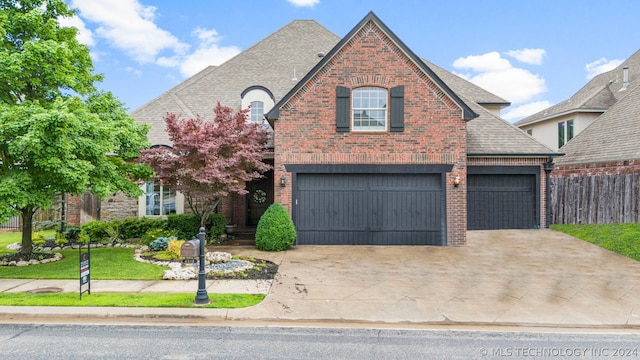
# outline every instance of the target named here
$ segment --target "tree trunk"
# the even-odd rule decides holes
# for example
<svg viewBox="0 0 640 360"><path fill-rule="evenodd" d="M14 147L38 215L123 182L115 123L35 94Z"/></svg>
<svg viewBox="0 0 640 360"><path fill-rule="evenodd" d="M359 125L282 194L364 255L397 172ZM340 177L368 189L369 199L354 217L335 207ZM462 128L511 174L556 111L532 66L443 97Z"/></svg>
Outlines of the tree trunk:
<svg viewBox="0 0 640 360"><path fill-rule="evenodd" d="M32 233L33 217L35 210L33 207L21 208L22 226L22 238L20 254L24 255L28 255L32 253L33 249L32 238Z"/></svg>

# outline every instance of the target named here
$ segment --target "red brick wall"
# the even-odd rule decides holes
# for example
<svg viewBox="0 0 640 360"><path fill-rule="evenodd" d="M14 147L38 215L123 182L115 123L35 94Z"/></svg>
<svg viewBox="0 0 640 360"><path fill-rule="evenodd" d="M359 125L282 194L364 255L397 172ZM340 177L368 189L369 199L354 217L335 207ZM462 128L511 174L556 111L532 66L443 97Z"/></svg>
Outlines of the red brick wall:
<svg viewBox="0 0 640 360"><path fill-rule="evenodd" d="M448 245L462 245L466 243L466 194L464 187L454 188L450 185L452 176L466 177L466 121L462 119L462 110L437 87L378 27L369 23L362 28L337 54L280 109L280 117L275 123L275 178L278 182L282 175L287 176L287 187L275 186L275 201L281 203L291 211L291 178L284 168L284 164L454 164L453 174L447 174L447 188ZM351 89L366 86L373 86L388 89L400 85L404 85L405 132L356 132L336 133L336 86L345 86Z"/></svg>
<svg viewBox="0 0 640 360"><path fill-rule="evenodd" d="M563 165L555 166L551 174L551 176L555 178L566 177L577 177L594 176L613 175L640 174L640 160L624 160L626 161L608 162L583 164Z"/></svg>

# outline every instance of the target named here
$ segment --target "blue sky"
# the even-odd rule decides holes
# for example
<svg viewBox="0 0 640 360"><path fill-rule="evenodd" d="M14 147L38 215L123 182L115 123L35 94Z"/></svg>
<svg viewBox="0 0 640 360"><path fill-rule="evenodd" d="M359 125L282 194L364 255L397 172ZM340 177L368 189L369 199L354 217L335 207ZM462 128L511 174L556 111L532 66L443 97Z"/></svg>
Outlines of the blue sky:
<svg viewBox="0 0 640 360"><path fill-rule="evenodd" d="M418 55L481 86L510 101L513 105L502 112L504 119L514 121L568 98L595 74L611 69L638 50L640 1L634 0L473 0L443 1L419 0L183 0L66 0L72 7L80 10L76 18L63 20L63 24L80 28L79 40L90 47L96 71L106 76L100 88L112 91L132 111L183 81L208 65L218 65L296 19L313 19L341 37L347 34L369 11L373 11L398 37Z"/></svg>

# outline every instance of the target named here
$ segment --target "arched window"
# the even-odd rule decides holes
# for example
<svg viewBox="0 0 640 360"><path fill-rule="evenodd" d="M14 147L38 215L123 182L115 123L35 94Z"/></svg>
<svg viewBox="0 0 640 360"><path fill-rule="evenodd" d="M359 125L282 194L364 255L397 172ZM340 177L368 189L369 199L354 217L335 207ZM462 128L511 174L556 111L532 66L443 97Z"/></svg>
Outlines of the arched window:
<svg viewBox="0 0 640 360"><path fill-rule="evenodd" d="M261 101L253 101L252 103L251 101L250 116L250 120L253 122L260 123L263 121L264 113L264 103Z"/></svg>
<svg viewBox="0 0 640 360"><path fill-rule="evenodd" d="M386 89L372 87L354 88L352 95L352 129L355 131L387 131L387 109L388 93Z"/></svg>

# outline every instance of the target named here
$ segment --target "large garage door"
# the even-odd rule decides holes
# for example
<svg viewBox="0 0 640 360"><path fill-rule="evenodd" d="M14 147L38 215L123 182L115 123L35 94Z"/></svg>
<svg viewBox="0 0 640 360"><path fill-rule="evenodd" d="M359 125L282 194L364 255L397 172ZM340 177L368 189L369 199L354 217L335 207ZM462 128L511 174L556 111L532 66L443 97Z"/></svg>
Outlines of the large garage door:
<svg viewBox="0 0 640 360"><path fill-rule="evenodd" d="M539 227L538 204L537 176L533 174L469 174L467 191L468 199L468 230L502 229L527 229Z"/></svg>
<svg viewBox="0 0 640 360"><path fill-rule="evenodd" d="M294 204L294 217L298 235L297 244L395 245L444 245L444 226L445 222L444 201L440 174L324 174L320 173L308 174L297 174Z"/></svg>

